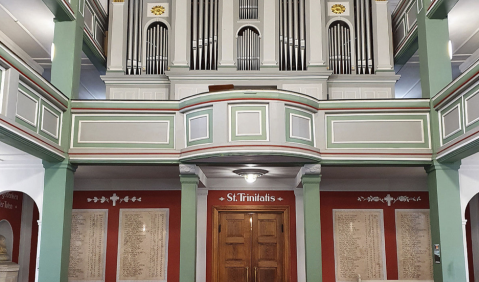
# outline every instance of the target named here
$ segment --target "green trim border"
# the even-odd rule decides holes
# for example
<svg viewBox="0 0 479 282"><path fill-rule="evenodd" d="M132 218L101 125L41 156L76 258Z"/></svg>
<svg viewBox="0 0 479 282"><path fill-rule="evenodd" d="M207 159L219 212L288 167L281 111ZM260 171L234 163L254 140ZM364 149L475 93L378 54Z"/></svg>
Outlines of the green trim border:
<svg viewBox="0 0 479 282"><path fill-rule="evenodd" d="M262 105L240 104L242 105L228 105L229 116L230 120L230 141L268 141L269 137L269 123L268 104ZM261 122L261 135L237 135L237 121L236 116L238 112L248 112L251 111L260 112Z"/></svg>
<svg viewBox="0 0 479 282"><path fill-rule="evenodd" d="M187 147L197 145L213 143L213 110L214 109L211 108L207 109L203 109L191 112L185 114L185 125L186 133L185 132ZM207 125L208 137L206 138L202 138L198 140L190 141L190 120L200 116L203 116L206 115L208 119Z"/></svg>
<svg viewBox="0 0 479 282"><path fill-rule="evenodd" d="M289 107L285 107L285 126L286 140L287 142L298 143L307 145L312 146L314 146L314 118L312 114L304 111ZM292 115L295 115L309 119L310 127L310 134L311 140L309 141L304 139L298 138L296 138L291 135L292 133L292 118L291 120Z"/></svg>

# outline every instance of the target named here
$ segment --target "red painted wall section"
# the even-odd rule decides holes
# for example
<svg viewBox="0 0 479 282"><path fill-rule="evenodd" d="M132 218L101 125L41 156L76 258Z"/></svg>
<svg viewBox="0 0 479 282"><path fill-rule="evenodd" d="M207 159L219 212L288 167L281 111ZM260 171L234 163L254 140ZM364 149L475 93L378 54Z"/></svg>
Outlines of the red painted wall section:
<svg viewBox="0 0 479 282"><path fill-rule="evenodd" d="M9 192L0 195L0 220L7 220L10 224L12 228L13 234L13 240L12 261L18 264L19 248L20 239L21 219L22 209L23 193L19 192Z"/></svg>
<svg viewBox="0 0 479 282"><path fill-rule="evenodd" d="M180 233L181 191L79 191L74 192L73 209L108 209L108 227L106 257L106 282L116 282L118 242L119 212L121 208L127 208L131 209L136 208L169 208L169 224L168 255L167 282L175 282L179 281L179 263ZM103 196L110 198L114 194L123 199L125 196L141 198L141 202L117 202L114 208L111 203L89 202L86 199L96 197L100 198Z"/></svg>
<svg viewBox="0 0 479 282"><path fill-rule="evenodd" d="M321 225L322 235L321 239L322 247L323 282L335 282L334 240L333 233L333 209L383 209L385 240L386 261L387 277L388 280L398 280L396 236L395 221L395 209L429 209L428 192L320 192L321 212ZM377 196L384 199L388 193L393 199L401 196L416 197L420 197L421 201L416 201L402 202L398 201L390 206L386 203L378 202L357 201L359 197Z"/></svg>
<svg viewBox="0 0 479 282"><path fill-rule="evenodd" d="M213 207L218 206L241 205L245 206L248 205L264 205L289 206L290 218L290 255L291 253L290 261L291 265L290 268L291 272L290 277L291 282L297 282L297 261L296 238L296 224L295 201L295 196L293 191L223 191L216 191L210 190L208 192L207 215L208 219L206 229L207 227L207 274L206 281L211 281L212 277L212 260L213 256L212 251L213 246L212 243L212 225ZM230 197L231 201L228 201L228 194L232 194L243 193L248 194L251 196L257 195L265 197L267 193L270 201L241 201L240 196L236 195L236 202ZM271 197L275 196L275 202L271 201ZM198 228L206 228L203 226L198 226ZM223 197L223 201L219 199ZM283 200L279 200L280 197Z"/></svg>
<svg viewBox="0 0 479 282"><path fill-rule="evenodd" d="M38 235L38 227L39 213L38 208L35 203L34 207L32 223L32 228L31 249L30 255L29 276L29 282L35 282L36 262L37 251Z"/></svg>
<svg viewBox="0 0 479 282"><path fill-rule="evenodd" d="M469 275L469 280L470 282L474 282L475 281L474 270L474 263L473 256L472 243L471 224L470 217L471 219L470 207L469 203L466 208L465 215L465 219L467 220L466 225L466 232L467 252L468 263Z"/></svg>

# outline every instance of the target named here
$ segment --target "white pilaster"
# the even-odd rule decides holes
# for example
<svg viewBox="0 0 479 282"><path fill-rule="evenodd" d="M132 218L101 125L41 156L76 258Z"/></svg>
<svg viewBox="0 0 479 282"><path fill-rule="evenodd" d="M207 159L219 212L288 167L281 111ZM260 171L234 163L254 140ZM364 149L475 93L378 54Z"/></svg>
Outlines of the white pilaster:
<svg viewBox="0 0 479 282"><path fill-rule="evenodd" d="M379 1L374 1L376 6L375 13L376 18L375 22L381 24L375 24L375 34L374 38L376 39L377 43L377 65L376 70L386 70L393 71L393 56L392 33L392 28L391 17L388 11L388 1L383 0Z"/></svg>
<svg viewBox="0 0 479 282"><path fill-rule="evenodd" d="M38 232L37 249L35 267L35 282L38 282L39 264L40 254L41 236L42 221L40 220L37 221L38 225ZM41 215L40 213L40 217L41 219Z"/></svg>
<svg viewBox="0 0 479 282"><path fill-rule="evenodd" d="M188 46L190 46L188 43L188 1L186 0L173 0L174 11L173 15L174 17L172 26L174 30L174 46L173 50L174 54L172 65L175 66L188 66L187 56L188 54Z"/></svg>
<svg viewBox="0 0 479 282"><path fill-rule="evenodd" d="M464 251L465 262L466 277L469 277L468 260L467 245L466 232L466 228L467 220L463 219L462 221L463 239L464 245L463 243Z"/></svg>
<svg viewBox="0 0 479 282"><path fill-rule="evenodd" d="M108 60L107 67L108 71L125 71L125 60L126 50L125 50L126 21L127 19L125 11L125 2L112 2L110 21L109 36Z"/></svg>
<svg viewBox="0 0 479 282"><path fill-rule="evenodd" d="M324 57L323 40L323 32L325 28L324 26L325 24L322 6L324 3L323 1L313 0L306 0L306 16L307 44L307 58L309 58L308 67L323 66L325 65Z"/></svg>
<svg viewBox="0 0 479 282"><path fill-rule="evenodd" d="M197 194L197 248L196 271L196 282L206 282L206 259L207 261L206 253L207 231L206 227L207 225L207 201L208 189L198 189Z"/></svg>
<svg viewBox="0 0 479 282"><path fill-rule="evenodd" d="M264 13L263 17L264 29L262 33L261 43L263 43L262 66L277 66L276 55L276 42L277 44L276 35L276 0L264 0Z"/></svg>
<svg viewBox="0 0 479 282"><path fill-rule="evenodd" d="M34 206L34 202L28 195L24 194L22 204L21 224L20 237L20 242L18 263L20 266L19 274L18 278L18 282L28 282L29 280L30 255L31 249L32 226Z"/></svg>
<svg viewBox="0 0 479 282"><path fill-rule="evenodd" d="M469 204L470 210L471 237L472 251L472 258L474 262L474 268L470 270L474 272L475 281L479 281L479 263L477 263L479 260L479 197L475 196L471 200ZM467 246L467 243L464 245ZM466 262L467 265L467 259Z"/></svg>
<svg viewBox="0 0 479 282"><path fill-rule="evenodd" d="M235 1L230 0L228 1L222 1L221 28L221 44L220 48L221 52L221 56L219 64L221 66L234 66L234 56L233 47L235 42L235 38L233 26L235 17L234 16L234 5Z"/></svg>
<svg viewBox="0 0 479 282"><path fill-rule="evenodd" d="M300 188L295 188L294 191L295 195L296 227L297 254L297 268L298 282L306 282L305 256L305 250L304 227L304 218L303 195L303 190Z"/></svg>

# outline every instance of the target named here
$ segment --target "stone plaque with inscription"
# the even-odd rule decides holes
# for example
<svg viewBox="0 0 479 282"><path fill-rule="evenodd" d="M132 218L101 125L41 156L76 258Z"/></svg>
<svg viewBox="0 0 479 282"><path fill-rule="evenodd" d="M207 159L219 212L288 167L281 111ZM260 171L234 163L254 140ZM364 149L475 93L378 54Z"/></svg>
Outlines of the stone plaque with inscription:
<svg viewBox="0 0 479 282"><path fill-rule="evenodd" d="M333 214L334 244L336 281L340 282L345 281L357 281L358 273L364 280L386 280L386 274L385 250L384 237L383 210L365 209L334 209Z"/></svg>
<svg viewBox="0 0 479 282"><path fill-rule="evenodd" d="M153 281L158 282L167 280L167 261L168 239L168 227L169 209L121 209L120 214L118 252L117 281L127 282L148 281Z"/></svg>
<svg viewBox="0 0 479 282"><path fill-rule="evenodd" d="M425 209L402 210L398 209L396 212L396 232L398 263L398 276L399 280L433 280L433 270L432 253L429 210Z"/></svg>
<svg viewBox="0 0 479 282"><path fill-rule="evenodd" d="M105 281L106 245L108 209L103 210L87 209L83 210L73 209L72 214L71 239L70 244L70 256L68 278L69 282L101 282Z"/></svg>

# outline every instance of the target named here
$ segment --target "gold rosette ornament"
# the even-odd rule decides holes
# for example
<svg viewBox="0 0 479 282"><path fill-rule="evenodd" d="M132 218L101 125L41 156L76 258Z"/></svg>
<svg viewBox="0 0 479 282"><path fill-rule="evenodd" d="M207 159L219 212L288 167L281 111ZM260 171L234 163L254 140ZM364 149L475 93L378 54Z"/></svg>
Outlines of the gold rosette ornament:
<svg viewBox="0 0 479 282"><path fill-rule="evenodd" d="M151 13L154 13L152 14L159 16L157 15L161 15L165 12L165 8L162 6L155 6L151 9Z"/></svg>
<svg viewBox="0 0 479 282"><path fill-rule="evenodd" d="M336 14L341 14L345 12L346 11L346 7L344 5L338 4L334 4L331 8L332 12Z"/></svg>

